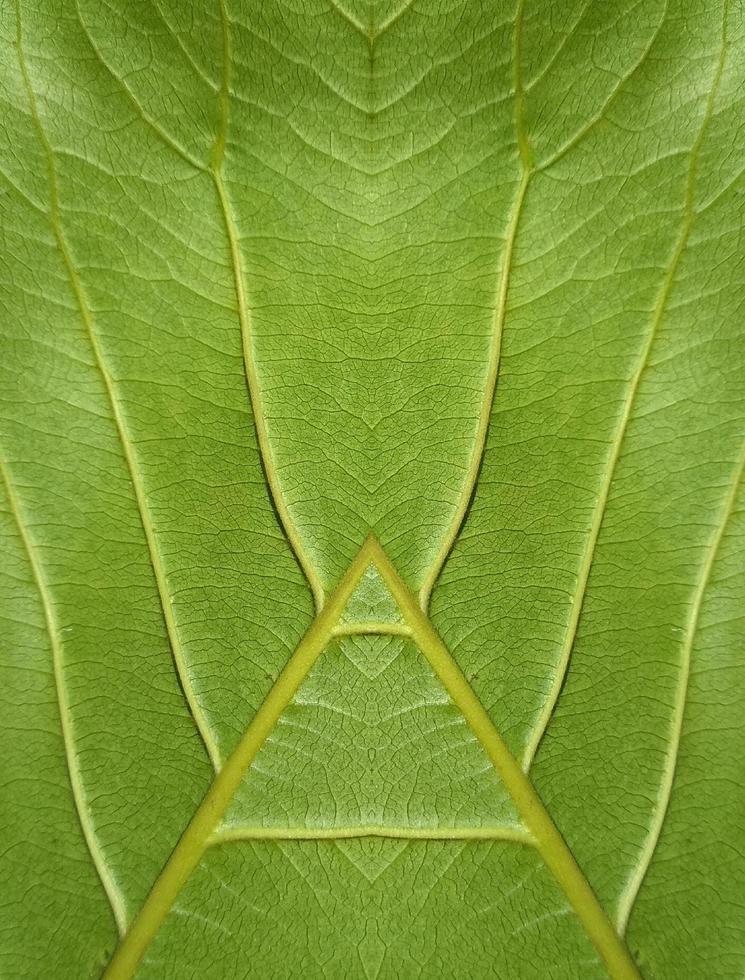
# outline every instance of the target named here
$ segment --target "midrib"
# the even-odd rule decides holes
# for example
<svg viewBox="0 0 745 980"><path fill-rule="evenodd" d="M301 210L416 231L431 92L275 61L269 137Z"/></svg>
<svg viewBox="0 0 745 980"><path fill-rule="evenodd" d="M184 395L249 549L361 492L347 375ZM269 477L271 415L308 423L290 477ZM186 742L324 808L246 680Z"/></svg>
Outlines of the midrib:
<svg viewBox="0 0 745 980"><path fill-rule="evenodd" d="M369 557L363 549L354 560L337 588L316 617L246 730L238 745L214 780L203 801L181 837L127 934L117 948L104 975L105 980L121 980L132 977L143 955L153 940L181 890L202 858L221 819L248 769L271 731L320 654L332 638L332 633L347 603L369 563Z"/></svg>

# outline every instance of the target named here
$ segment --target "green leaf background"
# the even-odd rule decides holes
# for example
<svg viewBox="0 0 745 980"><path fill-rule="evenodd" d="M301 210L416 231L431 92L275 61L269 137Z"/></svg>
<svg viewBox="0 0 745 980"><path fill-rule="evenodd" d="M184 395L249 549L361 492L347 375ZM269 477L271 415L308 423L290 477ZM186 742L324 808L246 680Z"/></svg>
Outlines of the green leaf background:
<svg viewBox="0 0 745 980"><path fill-rule="evenodd" d="M1 636L0 975L10 978L440 978L741 978L745 969L745 562L745 373L743 195L745 10L738 0L113 0L10 0L0 6L0 278Z"/></svg>

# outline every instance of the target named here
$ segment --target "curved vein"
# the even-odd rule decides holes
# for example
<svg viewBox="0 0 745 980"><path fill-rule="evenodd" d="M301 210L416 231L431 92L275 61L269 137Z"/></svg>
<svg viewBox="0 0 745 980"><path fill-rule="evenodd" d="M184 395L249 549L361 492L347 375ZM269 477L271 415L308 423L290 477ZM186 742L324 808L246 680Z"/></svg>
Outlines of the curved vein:
<svg viewBox="0 0 745 980"><path fill-rule="evenodd" d="M372 42L376 42L398 22L404 14L408 12L417 0L405 0L398 9L379 25L376 30L372 31Z"/></svg>
<svg viewBox="0 0 745 980"><path fill-rule="evenodd" d="M212 842L228 839L217 828L247 771L289 703L327 645L347 603L367 568L372 564L378 570L411 630L415 643L474 732L509 793L532 842L555 877L614 980L640 980L636 967L531 783L508 748L454 659L372 533L366 540L322 610L314 620L214 782L179 841L126 936L122 940L105 973L105 980L130 980L178 896ZM526 839L515 829L522 844Z"/></svg>
<svg viewBox="0 0 745 980"><path fill-rule="evenodd" d="M675 697L669 746L652 821L637 864L620 897L616 919L619 931L623 934L626 929L636 898L653 859L659 841L670 804L680 750L687 697L690 680L693 646L698 629L706 592L711 579L712 572L724 538L726 529L735 509L739 490L745 469L745 444L726 494L719 521L709 542L686 622L681 655L681 665Z"/></svg>
<svg viewBox="0 0 745 980"><path fill-rule="evenodd" d="M515 131L521 167L521 175L506 234L493 321L492 336L482 403L477 425L473 448L459 501L443 541L426 575L420 591L420 606L427 611L433 588L454 546L474 497L485 453L499 370L501 350L516 237L527 191L533 171L532 154L525 122L524 92L521 75L521 38L524 0L519 0L513 37L514 107Z"/></svg>
<svg viewBox="0 0 745 980"><path fill-rule="evenodd" d="M324 589L316 572L305 552L299 534L289 511L282 489L272 451L263 405L263 401L257 372L252 325L246 293L243 259L236 222L222 174L228 132L231 49L230 27L224 0L220 0L220 8L223 37L223 70L220 96L221 118L220 125L213 149L210 170L214 183L227 237L236 299L237 312L241 333L244 370L261 462L269 492L282 529L298 564L310 587L317 612L324 606Z"/></svg>
<svg viewBox="0 0 745 980"><path fill-rule="evenodd" d="M713 111L713 105L721 78L726 50L726 34L722 44L700 127L691 149L684 196L683 217L674 249L654 305L650 326L625 395L623 408L609 452L591 521L584 553L579 568L565 635L553 680L544 705L537 718L523 755L523 768L527 771L531 766L557 704L575 645L590 574L602 525L606 512L611 489L640 387L660 325L663 320L681 259L687 247L695 215L694 202L698 160L702 143Z"/></svg>
<svg viewBox="0 0 745 980"><path fill-rule="evenodd" d="M133 92L122 77L118 75L110 65L99 48L82 16L79 0L75 0L75 6L77 18L94 54L99 62L120 87L137 113L146 125L171 149L175 152L186 162L196 169L202 171L206 169L204 165L175 139L168 134L142 106Z"/></svg>
<svg viewBox="0 0 745 980"><path fill-rule="evenodd" d="M345 21L358 33L364 37L369 42L370 40L370 34L367 28L343 6L335 0L329 0L329 7L335 12Z"/></svg>
<svg viewBox="0 0 745 980"><path fill-rule="evenodd" d="M209 76L199 63L183 41L180 34L174 28L163 12L159 0L153 0L152 7L163 24L167 32L196 73L208 86L214 92L218 92L218 87L213 78ZM78 4L80 0L75 0Z"/></svg>
<svg viewBox="0 0 745 980"><path fill-rule="evenodd" d="M580 24L592 7L593 0L585 0L584 4L571 27L561 34L560 40L553 52L533 77L526 83L525 87L527 91L531 90L547 75L561 55L569 41L574 38L576 32Z"/></svg>
<svg viewBox="0 0 745 980"><path fill-rule="evenodd" d="M57 245L63 261L84 328L92 349L95 364L102 379L134 493L158 592L160 605L177 674L189 710L214 768L219 770L220 752L215 738L199 704L184 657L167 582L167 574L161 558L145 490L127 428L125 415L98 339L90 306L64 234L60 216L58 183L53 151L42 124L22 47L22 31L20 5L17 0L17 44L19 61L32 119L46 158L49 192L49 207L48 216Z"/></svg>
<svg viewBox="0 0 745 980"><path fill-rule="evenodd" d="M23 518L19 499L6 464L0 458L0 478L4 486L12 514L27 556L36 588L40 598L51 649L54 684L60 719L61 733L69 780L76 812L90 856L112 910L119 934L124 934L127 920L124 898L107 863L93 824L75 746L75 736L70 709L69 697L65 680L62 648L60 640L61 633L51 597L51 592L35 547Z"/></svg>
<svg viewBox="0 0 745 980"><path fill-rule="evenodd" d="M594 115L550 157L535 168L539 171L545 171L556 163L585 139L588 134L600 123L607 114L608 110L618 97L626 84L634 75L647 59L659 35L667 16L669 0L665 0L661 19L652 34L637 60L625 74L620 77L610 93L601 109Z"/></svg>

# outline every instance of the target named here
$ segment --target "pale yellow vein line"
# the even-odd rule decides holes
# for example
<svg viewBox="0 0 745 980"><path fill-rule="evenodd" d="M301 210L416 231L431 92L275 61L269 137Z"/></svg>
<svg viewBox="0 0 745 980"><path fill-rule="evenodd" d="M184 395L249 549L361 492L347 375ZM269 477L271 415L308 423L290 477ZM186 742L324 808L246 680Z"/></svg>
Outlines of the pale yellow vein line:
<svg viewBox="0 0 745 980"><path fill-rule="evenodd" d="M406 637L411 637L411 629L406 624L400 623L370 622L356 622L354 623L343 623L334 628L332 636L337 637L367 635L386 635Z"/></svg>
<svg viewBox="0 0 745 980"><path fill-rule="evenodd" d="M549 57L534 76L525 84L525 90L529 92L549 73L564 52L569 42L575 39L578 28L593 6L592 0L586 0L571 25L560 33L560 40Z"/></svg>
<svg viewBox="0 0 745 980"><path fill-rule="evenodd" d="M230 27L224 0L220 0L223 37L223 71L220 97L221 111L221 122L213 150L210 171L214 182L227 236L233 276L238 318L241 330L244 370L261 460L267 484L284 533L312 592L317 613L323 607L324 599L323 587L311 561L307 556L286 502L274 459L266 421L260 384L256 368L256 357L251 317L246 293L243 260L238 231L233 211L222 175L222 170L227 142L230 96L230 72L231 54Z"/></svg>
<svg viewBox="0 0 745 980"><path fill-rule="evenodd" d="M584 553L577 574L577 581L569 613L568 623L551 686L542 709L537 718L523 755L523 768L527 771L531 766L557 704L574 648L600 531L605 515L612 485L644 373L672 291L680 261L686 249L694 218L694 196L699 153L711 115L723 68L726 45L725 38L714 74L701 125L691 150L684 196L683 219L674 249L654 305L650 325L625 394L623 407L608 455L592 516Z"/></svg>
<svg viewBox="0 0 745 980"><path fill-rule="evenodd" d="M129 980L134 974L141 959L184 885L200 861L221 819L248 769L302 682L330 640L332 631L359 581L370 563L371 547L368 541L352 562L341 581L309 628L249 725L236 748L214 780L207 794L181 837L128 932L115 952L104 976L108 980Z"/></svg>
<svg viewBox="0 0 745 980"><path fill-rule="evenodd" d="M376 42L396 24L413 6L416 0L405 0L397 10L392 13L389 17L381 22L376 30L371 32L373 41Z"/></svg>
<svg viewBox="0 0 745 980"><path fill-rule="evenodd" d="M206 167L184 147L164 130L139 102L134 93L121 76L119 76L109 64L92 35L82 15L79 0L75 0L75 5L77 18L95 56L100 63L121 88L132 106L142 120L166 145L197 170L205 171Z"/></svg>
<svg viewBox="0 0 745 980"><path fill-rule="evenodd" d="M212 835L208 842L208 846L241 841L284 841L343 840L366 838L377 838L410 841L424 840L441 841L505 841L535 846L534 838L522 828L508 826L435 828L396 827L381 825L361 825L361 826L330 828L305 828L228 827Z"/></svg>
<svg viewBox="0 0 745 980"><path fill-rule="evenodd" d="M471 454L458 503L442 543L434 557L425 577L420 591L419 600L423 611L428 609L432 591L455 544L475 492L484 456L498 377L502 334L504 325L511 261L520 216L530 176L526 170L521 179L516 197L504 247L504 255L495 315L482 403Z"/></svg>
<svg viewBox="0 0 745 980"><path fill-rule="evenodd" d="M521 175L506 233L492 325L491 339L483 397L471 454L458 503L441 545L436 553L423 581L419 596L421 608L427 611L433 589L456 542L475 493L484 456L497 385L514 250L521 216L527 191L533 171L532 155L524 120L524 94L521 73L521 43L524 0L519 0L513 34L514 114L516 138L521 165Z"/></svg>
<svg viewBox="0 0 745 980"><path fill-rule="evenodd" d="M217 92L219 87L214 80L203 68L184 42L180 34L172 25L164 13L159 0L153 0L152 7L165 28L168 34L173 40L193 70L206 85L211 89L213 93ZM177 9L174 13L178 13Z"/></svg>
<svg viewBox="0 0 745 980"><path fill-rule="evenodd" d="M370 40L370 31L342 5L335 0L329 0L329 7L335 12L345 21L358 33L362 35L369 43Z"/></svg>
<svg viewBox="0 0 745 980"><path fill-rule="evenodd" d="M0 476L4 485L12 514L25 550L41 602L52 655L53 674L60 719L62 739L74 804L87 848L112 910L120 936L125 932L127 919L124 898L107 863L94 827L75 748L75 735L70 709L69 696L65 679L62 646L60 640L61 634L49 588L37 551L22 515L21 505L7 466L0 458Z"/></svg>
<svg viewBox="0 0 745 980"><path fill-rule="evenodd" d="M60 217L58 183L53 151L42 124L22 47L22 31L20 3L16 0L18 14L17 41L19 62L29 102L30 113L46 156L50 203L48 216L93 353L95 362L103 382L135 496L158 591L160 603L174 662L187 704L214 768L219 769L220 755L217 743L203 714L193 687L183 652L168 586L166 571L162 562L151 515L133 447L129 438L124 412L97 336L91 309L64 234Z"/></svg>
<svg viewBox="0 0 745 980"><path fill-rule="evenodd" d="M676 690L671 726L670 742L651 824L636 866L628 880L619 900L616 919L619 932L625 932L637 896L650 866L659 841L670 804L680 751L688 690L690 681L693 647L707 590L715 563L724 538L726 529L735 509L739 489L745 469L745 444L726 494L719 521L709 542L699 578L695 588L685 628L681 654L681 667Z"/></svg>
<svg viewBox="0 0 745 980"><path fill-rule="evenodd" d="M426 612L436 582L458 538L476 489L484 457L498 379L504 328L515 244L526 195L533 171L533 157L525 124L525 99L522 82L521 59L523 0L519 0L515 20L512 59L514 78L515 102L514 109L516 138L521 164L521 175L507 228L492 327L492 336L483 397L472 450L459 501L441 546L437 552L425 577L419 595L419 603Z"/></svg>
<svg viewBox="0 0 745 980"><path fill-rule="evenodd" d="M614 980L639 980L639 974L570 851L528 779L515 760L449 652L375 538L371 534L365 542L321 612L317 616L213 784L172 853L127 935L123 938L105 973L106 980L129 980L181 890L214 840L219 823L248 769L280 717L327 644L347 602L370 563L374 563L411 628L415 642L466 719L504 783L533 842L566 895ZM528 842L519 834L521 843Z"/></svg>

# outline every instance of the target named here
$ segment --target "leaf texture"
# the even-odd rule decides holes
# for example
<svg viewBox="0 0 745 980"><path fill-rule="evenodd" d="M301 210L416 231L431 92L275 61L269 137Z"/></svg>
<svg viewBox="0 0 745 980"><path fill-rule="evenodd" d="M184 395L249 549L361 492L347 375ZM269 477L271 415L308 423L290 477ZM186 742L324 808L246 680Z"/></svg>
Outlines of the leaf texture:
<svg viewBox="0 0 745 980"><path fill-rule="evenodd" d="M2 343L0 366L2 799L0 973L10 978L435 978L741 978L745 967L745 662L745 370L742 136L745 17L740 0L545 0L266 0L15 0L0 7L0 291Z"/></svg>

